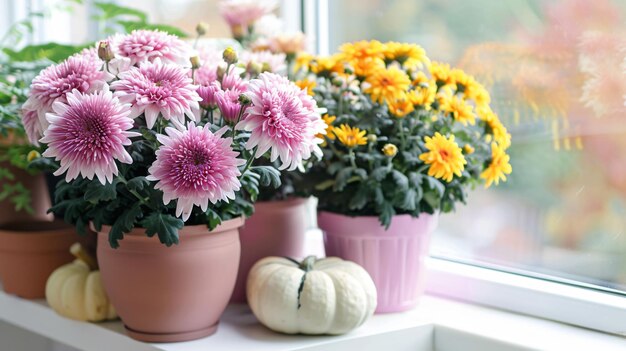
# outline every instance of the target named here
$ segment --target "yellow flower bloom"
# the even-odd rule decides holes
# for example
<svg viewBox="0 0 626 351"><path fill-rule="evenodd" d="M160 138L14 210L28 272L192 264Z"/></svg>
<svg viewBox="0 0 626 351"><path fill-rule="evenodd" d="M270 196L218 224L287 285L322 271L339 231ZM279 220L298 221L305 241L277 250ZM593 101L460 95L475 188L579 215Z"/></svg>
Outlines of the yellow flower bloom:
<svg viewBox="0 0 626 351"><path fill-rule="evenodd" d="M403 71L395 67L392 67L388 69L380 69L378 70L368 77L366 81L369 85L363 92L370 94L372 100L380 103L384 102L391 102L404 99L411 83L407 74Z"/></svg>
<svg viewBox="0 0 626 351"><path fill-rule="evenodd" d="M501 148L506 149L511 145L511 136L508 132L506 128L502 123L497 115L487 106L476 109L478 114L481 119L484 120L487 126L487 130L488 136L487 141L489 141L492 136L495 142L496 141Z"/></svg>
<svg viewBox="0 0 626 351"><path fill-rule="evenodd" d="M304 52L300 52L296 57L294 65L294 69L296 72L300 70L308 70L311 63L314 59L314 56L308 53Z"/></svg>
<svg viewBox="0 0 626 351"><path fill-rule="evenodd" d="M317 84L314 80L305 79L301 80L295 81L295 84L302 89L306 89L308 95L313 96L315 95L313 90L316 86Z"/></svg>
<svg viewBox="0 0 626 351"><path fill-rule="evenodd" d="M414 107L412 101L406 98L402 98L389 103L388 104L389 112L396 117L401 118L414 111Z"/></svg>
<svg viewBox="0 0 626 351"><path fill-rule="evenodd" d="M393 157L397 154L398 150L397 146L393 144L389 143L387 145L386 143L382 149L383 154L388 157Z"/></svg>
<svg viewBox="0 0 626 351"><path fill-rule="evenodd" d="M435 101L437 88L434 81L426 87L422 86L424 83L409 92L408 97L411 102L414 106L418 106L422 107L427 110L430 110L431 104Z"/></svg>
<svg viewBox="0 0 626 351"><path fill-rule="evenodd" d="M506 175L511 174L512 170L512 166L510 164L510 156L505 153L504 149L500 147L497 143L492 143L491 147L492 151L492 158L490 163L488 167L481 173L480 177L486 181L485 187L487 188L491 186L492 183L499 184L500 180L506 181Z"/></svg>
<svg viewBox="0 0 626 351"><path fill-rule="evenodd" d="M342 59L346 62L353 68L354 72L357 76L364 77L368 76L377 70L385 67L384 59L385 57L384 51L385 47L381 42L374 40L370 41L362 41L343 44L340 49Z"/></svg>
<svg viewBox="0 0 626 351"><path fill-rule="evenodd" d="M379 70L386 68L385 64L383 60L376 58L366 58L366 59L355 61L350 61L350 65L353 69L356 76L363 77L368 77L370 76Z"/></svg>
<svg viewBox="0 0 626 351"><path fill-rule="evenodd" d="M451 73L451 69L449 64L432 61L428 67L430 73L433 79L440 85L455 85L454 78Z"/></svg>
<svg viewBox="0 0 626 351"><path fill-rule="evenodd" d="M413 78L412 85L417 86L421 85L422 84L430 84L428 83L432 80L431 79L427 77L423 71L418 71Z"/></svg>
<svg viewBox="0 0 626 351"><path fill-rule="evenodd" d="M461 149L455 141L454 134L447 138L436 131L433 137L425 136L425 146L429 151L424 153L419 156L420 159L430 166L428 170L428 175L433 177L442 179L448 182L452 181L454 175L461 176L464 166L467 162L464 157Z"/></svg>
<svg viewBox="0 0 626 351"><path fill-rule="evenodd" d="M425 63L429 63L429 59L427 58L425 50L421 46L414 44L394 42L389 42L384 44L384 55L387 60L399 62L404 68L413 69L422 68Z"/></svg>
<svg viewBox="0 0 626 351"><path fill-rule="evenodd" d="M350 148L360 145L364 145L367 144L366 131L362 131L356 127L351 127L345 124L343 124L338 127L333 127L333 132L337 137L340 142L347 147Z"/></svg>
<svg viewBox="0 0 626 351"><path fill-rule="evenodd" d="M455 121L457 121L465 125L469 124L474 125L475 123L475 116L472 110L472 106L468 104L462 99L456 96L450 97L445 97L440 100L440 109L445 112L451 114Z"/></svg>
<svg viewBox="0 0 626 351"><path fill-rule="evenodd" d="M326 133L325 135L328 139L333 140L335 139L335 135L333 132L334 128L331 124L336 120L336 116L330 116L326 114L322 116L322 119L327 126L326 129ZM324 139L324 135L319 133L316 137L323 139Z"/></svg>
<svg viewBox="0 0 626 351"><path fill-rule="evenodd" d="M311 61L309 65L311 72L318 74L329 73L327 74L333 73L344 74L344 66L341 60L340 55L336 54L331 56L322 56L316 57Z"/></svg>

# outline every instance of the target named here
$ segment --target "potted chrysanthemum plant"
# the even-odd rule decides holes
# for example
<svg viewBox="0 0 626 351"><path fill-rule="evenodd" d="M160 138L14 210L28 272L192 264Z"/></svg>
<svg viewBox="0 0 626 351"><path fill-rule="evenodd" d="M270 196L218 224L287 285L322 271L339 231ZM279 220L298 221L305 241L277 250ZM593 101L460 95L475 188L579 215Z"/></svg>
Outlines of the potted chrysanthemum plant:
<svg viewBox="0 0 626 351"><path fill-rule="evenodd" d="M43 117L38 119L43 155L58 162L56 174L64 175L66 181L57 185L55 211L62 211L66 219L83 232L90 225L98 234L98 259L107 293L131 336L144 341L177 341L195 339L213 333L232 292L239 263L240 244L237 231L252 212L259 186L280 183L280 169L293 169L314 153L320 153L318 133L325 128L313 100L287 79L271 72L238 71L236 54L231 48L222 52L226 65L211 86L196 84L203 62L198 56L190 57L191 48L176 37L160 31L141 30L100 41L98 47L73 56L53 69L43 71L39 81L44 82L31 92L32 106ZM279 161L280 167L255 165L255 161L265 157ZM209 104L207 99L216 99L216 105ZM286 133L298 127L298 134Z"/></svg>
<svg viewBox="0 0 626 351"><path fill-rule="evenodd" d="M342 257L358 263L368 270L378 288L378 313L401 311L415 306L423 286L423 261L428 249L429 237L437 224L438 214L452 211L457 202L465 202L468 188L484 182L487 187L505 179L511 168L506 150L510 143L510 135L491 108L488 91L473 78L462 71L445 64L430 61L422 48L417 45L393 42L363 41L342 45L339 53L329 57L314 58L309 62L301 61L301 75L315 83L314 96L319 106L327 108L329 114L323 117L329 126L323 147L324 159L305 175L302 186L319 198L318 224L325 233L326 255Z"/></svg>
<svg viewBox="0 0 626 351"><path fill-rule="evenodd" d="M246 284L249 270L259 259L269 256L304 258L305 252L305 234L307 227L307 199L294 196L295 190L292 178L297 177L306 169L306 165L299 164L298 169L281 174L281 185L277 188L270 186L260 187L254 214L248 219L240 231L241 249L240 269L231 301L241 303L246 301ZM300 32L285 31L281 22L273 13L279 3L274 0L224 0L219 2L220 11L224 19L231 27L233 36L243 47L238 65L239 69L253 72L258 71L270 71L290 78L293 69L292 64L297 52L304 50L304 35ZM226 64L221 57L203 47L198 47L201 57L205 57L205 65L198 70L198 82L204 86L216 86L217 72L222 72ZM205 99L208 105L216 108L223 103L223 99ZM301 128L296 125L285 132L289 134L299 134ZM277 161L266 159L265 164L269 166ZM213 92L203 88L203 92Z"/></svg>

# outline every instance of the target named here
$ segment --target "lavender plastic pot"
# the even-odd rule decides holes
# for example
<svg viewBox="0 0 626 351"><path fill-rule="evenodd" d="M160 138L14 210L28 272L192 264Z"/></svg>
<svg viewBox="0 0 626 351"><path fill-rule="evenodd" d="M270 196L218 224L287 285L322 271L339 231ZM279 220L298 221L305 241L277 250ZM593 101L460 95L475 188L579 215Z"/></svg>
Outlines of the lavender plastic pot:
<svg viewBox="0 0 626 351"><path fill-rule="evenodd" d="M306 206L307 200L300 197L281 201L261 202L255 204L255 213L247 219L244 225L240 230L241 252L240 266L236 284L231 300L234 303L247 303L246 292L246 284L249 271L258 260L268 256L276 256L298 258L304 257L304 250L306 226Z"/></svg>
<svg viewBox="0 0 626 351"><path fill-rule="evenodd" d="M171 247L163 246L156 237L148 238L143 229L136 229L125 235L118 249L112 249L108 242L109 227L104 226L98 234L98 260L106 292L124 324L128 335L135 339L148 342L173 342L193 340L213 334L217 328L219 320L231 296L238 270L240 250L238 229L243 223L243 217L224 222L210 233L205 226L185 226L180 232L180 243Z"/></svg>
<svg viewBox="0 0 626 351"><path fill-rule="evenodd" d="M415 307L424 289L424 260L428 253L430 237L438 222L438 215L421 214L417 219L407 215L398 215L393 217L391 224L387 230L380 224L377 217L370 216L352 217L328 212L320 211L318 215L318 224L324 233L324 243L327 257L334 256L357 263L367 270L374 281L378 294L378 305L375 313L385 313L406 311Z"/></svg>

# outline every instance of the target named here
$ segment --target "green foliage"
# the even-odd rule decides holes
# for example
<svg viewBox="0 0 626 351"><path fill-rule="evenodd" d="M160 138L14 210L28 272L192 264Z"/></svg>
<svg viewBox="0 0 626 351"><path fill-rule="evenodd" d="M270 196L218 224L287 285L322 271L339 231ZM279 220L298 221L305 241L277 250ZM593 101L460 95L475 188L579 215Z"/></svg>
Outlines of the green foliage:
<svg viewBox="0 0 626 351"><path fill-rule="evenodd" d="M178 230L182 228L184 224L182 220L171 215L155 212L153 212L140 222L142 227L146 228L146 234L151 237L157 234L161 243L165 244L168 247L179 242Z"/></svg>
<svg viewBox="0 0 626 351"><path fill-rule="evenodd" d="M182 38L188 37L188 34L176 27L162 24L155 24L149 23L146 13L136 9L122 6L109 2L96 2L95 6L100 12L93 18L104 24L104 29L106 34L111 34L119 32L130 32L134 30L144 29L149 30L159 30L164 31Z"/></svg>

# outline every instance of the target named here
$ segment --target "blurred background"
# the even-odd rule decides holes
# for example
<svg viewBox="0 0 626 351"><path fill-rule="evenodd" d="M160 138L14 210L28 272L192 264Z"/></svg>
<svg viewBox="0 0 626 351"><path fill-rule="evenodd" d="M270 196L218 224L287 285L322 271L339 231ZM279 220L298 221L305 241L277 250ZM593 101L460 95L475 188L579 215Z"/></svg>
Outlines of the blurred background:
<svg viewBox="0 0 626 351"><path fill-rule="evenodd" d="M334 52L342 42L366 39L403 41L421 44L432 60L445 61L464 69L486 85L492 94L493 107L514 137L510 150L513 173L505 184L488 190L474 189L466 206L459 205L455 214L443 216L431 250L435 256L553 279L562 279L574 284L588 284L596 288L626 292L626 111L624 105L626 93L626 0L472 0L302 0L283 0L278 15L287 23L306 30L312 51ZM7 32L12 24L34 12L41 12L24 43L56 42L78 44L99 38L111 32L105 21L97 20L99 12L93 1L51 0L0 0L0 32ZM151 22L175 26L191 34L199 21L210 23L209 37L230 37L229 28L217 12L217 0L117 0L116 4L136 8L147 13Z"/></svg>

